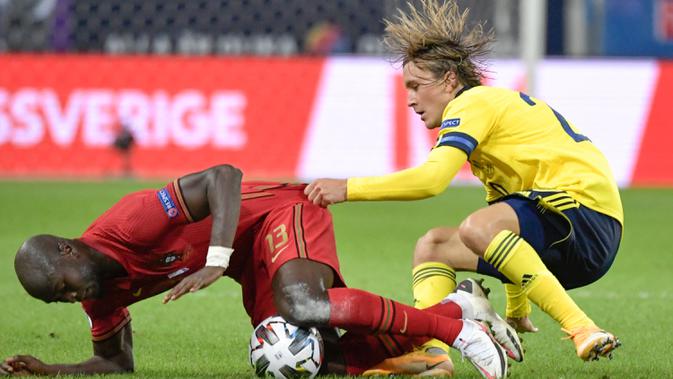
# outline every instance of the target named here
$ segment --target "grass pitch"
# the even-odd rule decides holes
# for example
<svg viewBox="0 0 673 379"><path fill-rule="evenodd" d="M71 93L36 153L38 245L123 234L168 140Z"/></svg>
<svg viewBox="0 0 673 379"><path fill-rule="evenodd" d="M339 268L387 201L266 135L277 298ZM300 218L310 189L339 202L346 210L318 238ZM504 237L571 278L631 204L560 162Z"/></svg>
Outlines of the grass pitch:
<svg viewBox="0 0 673 379"><path fill-rule="evenodd" d="M511 378L673 378L673 366L669 351L673 335L668 321L673 313L673 272L671 218L673 211L673 190L631 189L622 192L626 216L626 227L619 255L611 271L597 283L571 292L572 296L595 321L621 338L623 346L616 351L614 360L585 363L575 357L572 342L560 340L563 334L550 318L535 308L532 317L541 332L524 336L527 353L524 364L512 364ZM142 188L157 187L163 184L128 181L96 182L6 182L0 182L3 216L0 221L0 359L15 354L32 354L48 362L74 363L91 357L88 321L78 304L45 304L28 296L20 286L13 272L13 256L22 241L33 234L45 233L78 237L90 222L125 193ZM247 344L252 328L242 307L239 286L225 278L209 288L164 306L158 296L129 307L133 317L136 378L225 378L254 377L247 361ZM343 274L350 286L365 289L407 303L411 302L410 279L411 255L416 239L432 226L456 225L473 210L484 205L481 188L449 188L439 197L417 202L355 203L332 206ZM486 284L493 289L491 298L497 310L504 310L504 298L501 286L495 279L486 278ZM455 353L456 378L479 378L476 371ZM458 273L459 280L468 277L467 273Z"/></svg>

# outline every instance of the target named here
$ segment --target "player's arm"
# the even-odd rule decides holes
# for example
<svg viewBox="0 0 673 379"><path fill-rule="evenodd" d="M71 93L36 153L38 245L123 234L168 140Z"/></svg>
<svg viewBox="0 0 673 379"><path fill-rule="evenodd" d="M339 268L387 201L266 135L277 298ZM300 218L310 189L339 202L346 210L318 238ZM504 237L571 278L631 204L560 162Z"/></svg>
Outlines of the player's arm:
<svg viewBox="0 0 673 379"><path fill-rule="evenodd" d="M0 365L0 372L5 371L12 375L83 375L106 374L134 372L134 363L132 349L132 331L130 321L113 336L103 341L93 341L93 348L94 356L88 360L75 364L47 364L30 355L19 355L8 358Z"/></svg>
<svg viewBox="0 0 673 379"><path fill-rule="evenodd" d="M230 255L233 253L233 243L238 223L241 199L241 187L242 171L230 165L219 165L200 172L195 173L179 178L178 182L184 203L193 221L197 221L212 215L212 224L210 244L207 258L206 267L197 272L186 277L165 296L164 302L175 300L187 292L194 292L209 285L222 276L228 265Z"/></svg>
<svg viewBox="0 0 673 379"><path fill-rule="evenodd" d="M421 199L437 195L445 189L458 172L467 159L466 153L459 149L449 146L439 146L431 151L426 161L422 164L412 168L381 176L351 178L346 180L340 179L319 179L311 183L305 190L310 201L324 206L344 201L371 200L410 200Z"/></svg>

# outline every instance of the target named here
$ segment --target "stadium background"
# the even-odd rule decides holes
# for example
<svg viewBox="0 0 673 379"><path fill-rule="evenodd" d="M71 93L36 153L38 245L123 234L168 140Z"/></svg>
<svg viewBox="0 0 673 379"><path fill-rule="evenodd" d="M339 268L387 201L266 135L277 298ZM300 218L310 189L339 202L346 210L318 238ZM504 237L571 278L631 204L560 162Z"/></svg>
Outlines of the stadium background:
<svg viewBox="0 0 673 379"><path fill-rule="evenodd" d="M0 0L0 192L4 215L0 223L0 357L27 351L51 361L72 362L90 355L86 322L77 306L41 304L24 294L12 270L13 251L29 235L46 232L74 237L124 192L161 184L167 178L226 161L243 169L247 178L306 180L317 177L380 174L422 162L434 139L407 108L398 66L390 64L380 43L383 17L390 17L403 0L340 0L334 1L226 0ZM606 153L623 192L627 226L620 254L613 270L597 284L571 292L584 309L622 336L625 344L615 361L588 366L572 360L571 345L558 342L558 328L538 312L534 318L544 332L526 339L529 363L514 366L514 377L673 377L667 344L666 314L673 312L673 264L670 259L670 216L673 212L673 112L673 0L530 0L543 5L542 57L531 66L522 57L526 49L521 30L527 0L466 1L473 19L486 19L497 35L487 83L526 91L551 103ZM234 283L220 281L213 287L166 309L151 300L133 306L137 369L140 377L239 377L248 375L245 346L250 329L240 306L240 295ZM455 223L483 202L483 194L465 168L456 180L469 186L450 188L439 198L413 203L348 204L333 208L343 272L351 285L410 302L409 254L416 239L430 226ZM457 362L459 377L476 377L469 367ZM495 289L492 300L502 310L503 295Z"/></svg>
<svg viewBox="0 0 673 379"><path fill-rule="evenodd" d="M110 176L165 177L224 161L241 166L249 177L308 179L324 175L341 176L384 173L420 162L433 140L406 105L398 68L387 61L380 41L383 17L390 17L402 2L393 0L313 2L256 0L246 1L4 0L0 4L0 75L0 176L99 177ZM488 83L529 92L544 99L570 119L606 153L621 185L673 185L673 169L666 154L672 137L668 107L673 100L673 66L661 58L673 57L673 6L670 0L630 1L549 1L547 9L546 58L536 63L536 89L526 83L528 68L519 57L522 50L517 26L522 24L519 1L482 1L471 7L473 19L484 19L497 31ZM628 27L629 35L617 32ZM466 170L460 178L470 178Z"/></svg>

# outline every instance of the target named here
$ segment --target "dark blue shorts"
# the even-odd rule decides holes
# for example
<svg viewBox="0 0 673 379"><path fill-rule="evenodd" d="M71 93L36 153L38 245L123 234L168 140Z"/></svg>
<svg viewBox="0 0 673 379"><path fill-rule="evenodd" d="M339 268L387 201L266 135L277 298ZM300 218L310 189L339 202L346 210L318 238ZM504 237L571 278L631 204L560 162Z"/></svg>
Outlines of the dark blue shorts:
<svg viewBox="0 0 673 379"><path fill-rule="evenodd" d="M570 289L585 286L598 280L608 271L615 259L621 239L622 227L616 219L583 206L563 210L561 215L541 206L534 196L546 194L534 192L531 198L513 195L501 199L514 209L519 219L520 236L536 250L546 266L556 277L565 289ZM510 282L503 275L480 257L478 267L479 273L499 278L504 282Z"/></svg>

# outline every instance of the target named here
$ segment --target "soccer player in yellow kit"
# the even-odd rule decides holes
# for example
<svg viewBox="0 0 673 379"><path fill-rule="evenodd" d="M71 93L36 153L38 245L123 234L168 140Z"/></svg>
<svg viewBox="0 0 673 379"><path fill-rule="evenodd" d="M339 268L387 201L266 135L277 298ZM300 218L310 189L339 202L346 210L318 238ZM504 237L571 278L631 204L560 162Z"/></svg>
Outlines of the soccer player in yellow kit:
<svg viewBox="0 0 673 379"><path fill-rule="evenodd" d="M578 357L587 360L609 355L621 343L614 335L598 327L573 301L565 290L593 283L606 273L614 260L621 239L623 212L618 190L606 159L593 143L558 112L542 101L519 92L480 85L483 73L479 58L485 54L493 36L479 25L469 30L465 28L467 12L460 12L454 1L423 0L419 9L411 7L407 13L401 11L393 21L386 20L386 44L403 64L403 77L408 94L407 101L429 129L440 128L436 144L424 164L387 175L344 179L317 179L304 190L311 201L324 206L344 201L379 200L414 200L435 196L445 189L466 160L485 188L488 205L470 214L458 228L435 227L420 239L415 250L413 289L417 307L425 307L439 301L455 289L455 271L474 271L500 278L506 283L508 321L520 331L535 331L528 317L530 312L529 299L558 322L575 344Z"/></svg>

